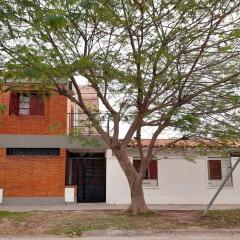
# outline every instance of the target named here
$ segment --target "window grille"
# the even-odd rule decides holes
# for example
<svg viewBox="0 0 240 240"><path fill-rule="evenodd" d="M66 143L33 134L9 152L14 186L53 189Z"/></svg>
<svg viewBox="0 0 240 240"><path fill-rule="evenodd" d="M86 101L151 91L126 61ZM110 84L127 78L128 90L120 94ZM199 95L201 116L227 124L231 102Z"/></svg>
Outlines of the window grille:
<svg viewBox="0 0 240 240"><path fill-rule="evenodd" d="M20 155L20 156L24 155L31 156L59 156L60 154L60 149L58 148L7 148L7 155L12 156L16 156Z"/></svg>

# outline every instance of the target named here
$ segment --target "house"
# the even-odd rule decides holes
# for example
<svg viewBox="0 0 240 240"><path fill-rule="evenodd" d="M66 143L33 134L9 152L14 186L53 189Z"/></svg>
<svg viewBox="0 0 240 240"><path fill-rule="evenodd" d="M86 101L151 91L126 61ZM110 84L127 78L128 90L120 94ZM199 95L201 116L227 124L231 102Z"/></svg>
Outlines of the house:
<svg viewBox="0 0 240 240"><path fill-rule="evenodd" d="M45 93L40 96L33 88L29 86L18 90L0 93L0 103L6 106L5 112L0 115L0 203L10 205L60 204L82 202L105 202L111 204L124 204L130 202L130 193L126 178L115 157L94 129L88 127L87 118L80 110L64 97L52 92ZM237 159L234 155L222 153L221 149L209 148L206 154L202 153L194 142L187 140L179 142L168 148L169 140L158 139L155 147L164 149L158 153L151 163L144 179L143 185L147 203L156 204L206 204L212 196ZM240 204L240 167L238 167L227 183L216 202L223 204ZM93 107L98 107L98 100L95 92L87 86L81 86L85 98ZM139 161L135 142L130 142L129 147L129 157L138 171ZM68 134L73 130L81 131L82 135L81 139L72 139ZM142 145L147 146L149 140L143 140Z"/></svg>

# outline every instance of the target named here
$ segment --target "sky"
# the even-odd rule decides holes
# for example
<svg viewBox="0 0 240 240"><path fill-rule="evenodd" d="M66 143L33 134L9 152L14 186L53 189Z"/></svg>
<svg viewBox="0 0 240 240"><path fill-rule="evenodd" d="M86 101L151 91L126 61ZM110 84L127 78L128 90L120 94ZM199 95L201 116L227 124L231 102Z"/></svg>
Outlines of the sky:
<svg viewBox="0 0 240 240"><path fill-rule="evenodd" d="M174 131L175 130L169 129L165 131L157 138L165 139L163 138L172 138L180 136ZM147 127L142 130L142 138L146 138L147 139L152 137L152 132L153 134L154 128L152 127ZM125 135L129 127L129 124L125 123L122 123L120 126L120 138L123 138ZM85 78L81 76L76 76L77 81L79 85L88 85L88 80ZM104 106L100 100L99 103L99 107L100 111L104 111L106 110Z"/></svg>

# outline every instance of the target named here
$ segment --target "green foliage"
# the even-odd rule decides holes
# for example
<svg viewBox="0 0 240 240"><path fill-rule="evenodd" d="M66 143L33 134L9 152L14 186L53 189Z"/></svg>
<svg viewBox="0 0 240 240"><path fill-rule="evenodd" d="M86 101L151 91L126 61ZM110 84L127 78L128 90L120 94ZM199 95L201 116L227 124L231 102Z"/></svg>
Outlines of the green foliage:
<svg viewBox="0 0 240 240"><path fill-rule="evenodd" d="M181 119L175 122L177 123L175 124L176 128L182 129L180 130L182 131L188 131L192 132L196 131L197 127L199 126L200 122L199 118L198 118L192 114L188 113L190 114L187 114L183 115Z"/></svg>
<svg viewBox="0 0 240 240"><path fill-rule="evenodd" d="M99 140L99 139L93 136L94 137L89 137L83 134L83 131L80 129L76 129L72 131L71 131L68 136L69 142L74 143L78 143L80 144L82 148L90 148L97 149L101 147L102 145L102 144Z"/></svg>
<svg viewBox="0 0 240 240"><path fill-rule="evenodd" d="M91 147L95 149L100 148L101 146L101 145L97 139L95 138L85 138L87 139L82 139L82 147L87 147L85 148Z"/></svg>
<svg viewBox="0 0 240 240"><path fill-rule="evenodd" d="M35 7L36 6L34 2L35 1L27 0L19 0L20 5L23 7Z"/></svg>
<svg viewBox="0 0 240 240"><path fill-rule="evenodd" d="M61 128L62 127L62 123L60 122L54 122L54 123L48 126L48 131L53 132L54 132Z"/></svg>
<svg viewBox="0 0 240 240"><path fill-rule="evenodd" d="M0 102L0 115L3 114L5 114L8 109L8 106L4 104L1 104Z"/></svg>
<svg viewBox="0 0 240 240"><path fill-rule="evenodd" d="M25 212L16 212L4 211L0 211L0 219L10 219L12 220L16 223L24 221L28 217L32 214L31 213Z"/></svg>
<svg viewBox="0 0 240 240"><path fill-rule="evenodd" d="M236 96L230 96L230 101L231 101L236 104L239 104L240 102L240 96L234 95Z"/></svg>
<svg viewBox="0 0 240 240"><path fill-rule="evenodd" d="M90 225L82 225L84 226L72 227L68 230L68 234L72 236L70 237L76 237L81 236L84 232L89 231L93 231L94 229L94 227Z"/></svg>
<svg viewBox="0 0 240 240"><path fill-rule="evenodd" d="M143 124L147 128L152 126L164 130L172 128L178 131L182 135L222 139L236 139L239 134L239 127L240 117L238 113L239 101L238 90L240 86L239 73L240 66L239 51L240 24L239 7L236 1L198 1L194 0L177 2L165 0L161 1L73 0L63 1L59 0L41 1L20 0L11 2L0 0L0 75L5 80L18 81L23 78L30 82L40 81L43 88L59 84L71 77L81 75L87 78L91 86L100 91L105 101L107 121L109 120L108 129L103 127L107 135L109 130L111 136L116 130L122 133L124 127L113 128L113 119L118 119L122 122L127 122L135 127ZM95 119L88 127L98 124L102 124L98 116L93 114ZM116 111L110 111L107 102ZM87 109L94 111L90 105L86 104ZM136 133L136 129L130 134L132 138ZM73 136L82 135L81 131ZM138 116L144 116L142 121ZM135 119L140 120L136 125Z"/></svg>
<svg viewBox="0 0 240 240"><path fill-rule="evenodd" d="M233 37L240 38L240 29L238 28L239 29L235 29L231 32L230 36Z"/></svg>
<svg viewBox="0 0 240 240"><path fill-rule="evenodd" d="M194 158L194 157L186 155L184 155L184 159L192 163L196 163L195 159Z"/></svg>
<svg viewBox="0 0 240 240"><path fill-rule="evenodd" d="M82 1L74 0L70 0L69 2L71 3L78 4L84 9L88 9L91 5L92 1L90 0L80 0Z"/></svg>
<svg viewBox="0 0 240 240"><path fill-rule="evenodd" d="M229 46L220 47L220 51L224 52L228 52L228 51L232 50L232 46L231 45L227 45Z"/></svg>
<svg viewBox="0 0 240 240"><path fill-rule="evenodd" d="M81 56L80 58L76 60L73 64L73 68L80 71L80 72L90 68L93 67L94 67L94 63L90 60L90 58L85 56Z"/></svg>
<svg viewBox="0 0 240 240"><path fill-rule="evenodd" d="M66 27L67 26L67 22L66 18L62 15L50 15L46 17L46 22L48 27L49 26L54 29L59 30L62 28Z"/></svg>

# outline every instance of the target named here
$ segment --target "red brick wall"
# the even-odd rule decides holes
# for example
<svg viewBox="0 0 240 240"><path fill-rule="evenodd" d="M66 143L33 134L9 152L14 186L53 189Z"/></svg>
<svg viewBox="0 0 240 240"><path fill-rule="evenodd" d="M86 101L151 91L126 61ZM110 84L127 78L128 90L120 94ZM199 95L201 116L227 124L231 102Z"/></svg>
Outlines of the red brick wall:
<svg viewBox="0 0 240 240"><path fill-rule="evenodd" d="M0 188L3 188L5 181L5 174L4 169L5 163L4 165L5 161L6 149L4 148L0 148Z"/></svg>
<svg viewBox="0 0 240 240"><path fill-rule="evenodd" d="M4 197L64 197L65 177L65 170L66 150L61 148L61 153L59 157L53 156L23 156L19 157L15 156L8 156L4 157L5 161L1 161L1 153L5 155L5 149L0 149L0 188L4 188Z"/></svg>
<svg viewBox="0 0 240 240"><path fill-rule="evenodd" d="M67 115L67 100L65 97L55 94L51 95L45 99L45 116L30 116L32 115L25 116L21 116L9 115L9 106L10 92L7 92L0 94L0 103L7 105L7 110L4 114L0 114L0 134L34 134L47 135L62 134L66 133Z"/></svg>
<svg viewBox="0 0 240 240"><path fill-rule="evenodd" d="M4 148L0 148L0 164L5 162L6 149Z"/></svg>

